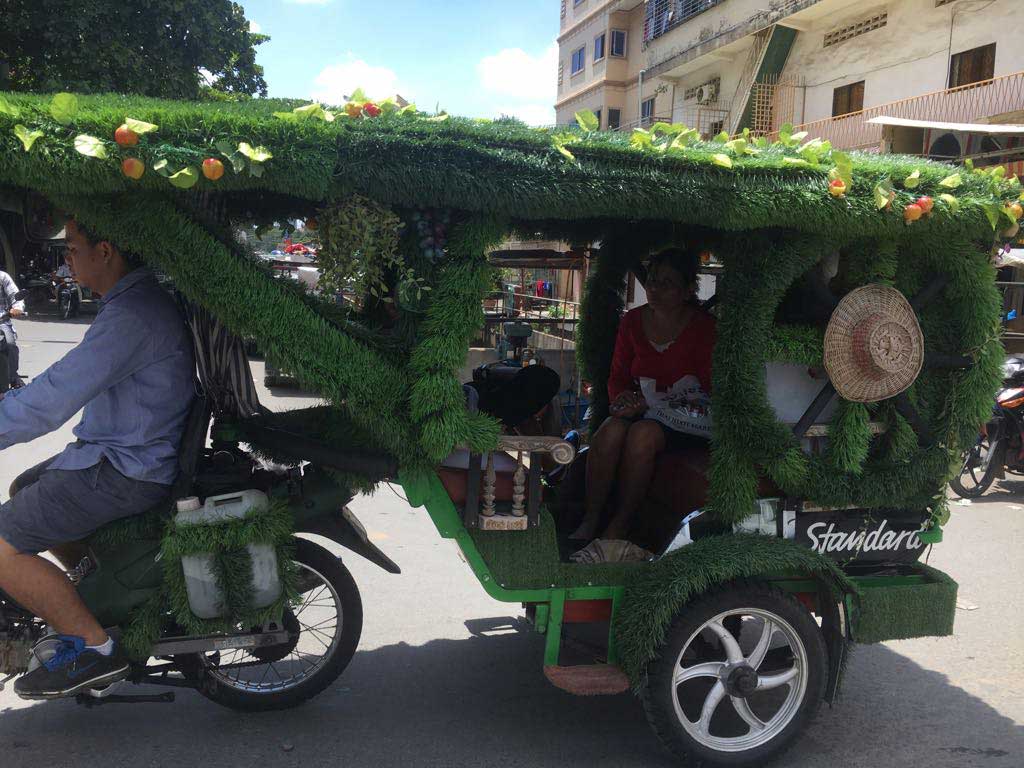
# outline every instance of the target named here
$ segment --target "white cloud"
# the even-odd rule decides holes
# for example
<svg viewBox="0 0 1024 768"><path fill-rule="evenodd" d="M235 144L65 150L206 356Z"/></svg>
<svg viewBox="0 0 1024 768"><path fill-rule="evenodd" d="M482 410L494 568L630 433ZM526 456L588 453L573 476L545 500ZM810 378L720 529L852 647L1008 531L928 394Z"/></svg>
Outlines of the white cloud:
<svg viewBox="0 0 1024 768"><path fill-rule="evenodd" d="M481 87L486 93L501 97L501 106L494 110L494 116L513 115L532 125L554 124L555 118L553 104L556 98L558 47L554 43L538 55L532 55L520 48L507 48L481 60L477 68Z"/></svg>
<svg viewBox="0 0 1024 768"><path fill-rule="evenodd" d="M400 88L397 73L386 67L374 66L361 59L353 59L346 62L327 66L317 76L311 97L319 102L337 105L345 102L345 97L361 87L368 97L376 99L385 98L399 93L408 98L409 94Z"/></svg>
<svg viewBox="0 0 1024 768"><path fill-rule="evenodd" d="M249 32L253 34L260 34L262 29L261 25L254 21L249 21Z"/></svg>

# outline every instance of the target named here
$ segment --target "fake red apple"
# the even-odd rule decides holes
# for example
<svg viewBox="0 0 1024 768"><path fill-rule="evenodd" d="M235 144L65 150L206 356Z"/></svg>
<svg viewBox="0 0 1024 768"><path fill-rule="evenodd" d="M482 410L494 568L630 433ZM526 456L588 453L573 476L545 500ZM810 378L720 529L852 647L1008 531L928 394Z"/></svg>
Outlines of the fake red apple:
<svg viewBox="0 0 1024 768"><path fill-rule="evenodd" d="M922 216L924 212L920 205L916 203L912 203L905 206L904 211L904 218L907 223L919 220Z"/></svg>
<svg viewBox="0 0 1024 768"><path fill-rule="evenodd" d="M368 102L363 105L363 110L369 117L374 118L381 114L381 108L372 102Z"/></svg>
<svg viewBox="0 0 1024 768"><path fill-rule="evenodd" d="M833 179L829 185L829 192L833 197L838 198L844 196L847 189L847 186L842 179Z"/></svg>
<svg viewBox="0 0 1024 768"><path fill-rule="evenodd" d="M124 159L121 164L121 168L124 175L134 180L140 179L145 174L145 165L143 161L137 158L130 157Z"/></svg>
<svg viewBox="0 0 1024 768"><path fill-rule="evenodd" d="M219 180L223 176L225 169L223 163L219 159L213 158L205 158L202 164L202 170L203 174L208 180L215 181Z"/></svg>
<svg viewBox="0 0 1024 768"><path fill-rule="evenodd" d="M916 202L915 204L922 209L923 214L927 215L931 214L934 204L933 199L929 196L921 196Z"/></svg>
<svg viewBox="0 0 1024 768"><path fill-rule="evenodd" d="M116 129L114 136L115 141L119 146L129 147L137 145L139 140L139 135L130 129L126 124L123 124Z"/></svg>

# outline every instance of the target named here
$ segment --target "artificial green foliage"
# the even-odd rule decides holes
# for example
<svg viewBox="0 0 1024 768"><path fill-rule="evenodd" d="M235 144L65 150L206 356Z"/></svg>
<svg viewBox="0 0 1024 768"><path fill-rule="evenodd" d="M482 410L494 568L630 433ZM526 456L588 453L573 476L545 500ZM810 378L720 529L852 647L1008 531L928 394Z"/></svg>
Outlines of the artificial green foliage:
<svg viewBox="0 0 1024 768"><path fill-rule="evenodd" d="M647 664L656 657L672 622L686 603L717 586L740 579L754 579L790 573L813 577L838 601L845 594L856 595L857 588L834 563L814 552L788 540L756 535L726 535L704 538L637 571L629 581L613 626L622 666L636 691L641 687Z"/></svg>
<svg viewBox="0 0 1024 768"><path fill-rule="evenodd" d="M767 474L789 495L837 505L933 505L952 460L984 419L999 379L998 300L988 259L993 223L1002 224L1021 186L994 173L952 173L950 166L914 158L835 152L825 143L784 131L775 145L749 136L705 142L683 126L661 125L629 136L616 132L560 131L558 136L510 121L480 122L394 109L353 104L338 112L278 101L210 106L123 97L80 97L55 120L51 98L7 93L0 104L0 188L40 192L79 216L87 226L159 266L188 298L210 309L234 332L260 340L268 359L324 396L357 430L331 439L392 454L406 471L426 471L457 444L491 448L498 430L495 420L466 414L456 375L480 318L480 298L492 287L484 253L512 228L601 246L591 261L578 348L581 367L594 386L595 427L607 411L605 388L626 273L660 245L700 240L726 263L720 293L714 387L716 429L710 478L710 509L722 522L734 522L750 513L759 474ZM969 354L978 362L967 372L926 371L909 392L938 441L921 449L908 440L907 425L883 403L877 412L891 432L864 443L864 411L842 409L829 454L808 457L767 404L763 373L765 360L820 364L820 325L776 322L776 311L790 287L824 256L839 251L841 270L832 285L840 294L868 281L887 282L911 297L939 272L951 281L921 317L929 352ZM230 239L228 223L308 217L357 194L404 217L418 208L451 213L446 249L432 262L403 234L399 242L402 269L412 269L430 290L403 304L393 324L375 322L371 312L356 319L279 283ZM112 143L113 131L129 118L157 126L130 149ZM186 170L221 155L231 166L219 181L194 180ZM936 199L933 214L907 226L901 208L924 193ZM122 175L119 163L128 156L141 158L150 170L136 183ZM830 174L850 181L843 197L828 194ZM74 149L79 135L96 138L88 155ZM875 189L883 190L887 207L877 208ZM22 139L41 131L29 153Z"/></svg>
<svg viewBox="0 0 1024 768"><path fill-rule="evenodd" d="M250 510L241 518L210 524L171 524L161 546L164 580L168 605L175 622L193 635L237 631L238 627L259 626L280 615L288 604L297 598L292 517L285 502L273 502L268 507ZM214 571L224 599L223 618L201 620L192 613L189 605L181 559L187 555L213 554L214 558ZM280 598L265 608L252 608L252 561L247 548L249 544L269 544L275 548L282 589Z"/></svg>
<svg viewBox="0 0 1024 768"><path fill-rule="evenodd" d="M871 441L870 416L866 404L852 402L840 399L831 425L829 445L827 451L827 461L840 473L861 474L864 463L867 458Z"/></svg>
<svg viewBox="0 0 1024 768"><path fill-rule="evenodd" d="M376 297L381 296L386 292L389 273L403 267L398 251L399 232L402 222L390 209L359 195L354 195L344 201L321 209L318 216L320 244L317 254L317 263L321 271L320 284L324 290L337 291L351 286L358 295L369 293Z"/></svg>
<svg viewBox="0 0 1024 768"><path fill-rule="evenodd" d="M958 584L947 574L919 563L916 568L926 582L925 584L882 585L867 585L860 590L857 611L851 626L853 639L859 643L871 643L909 638L949 636L953 632Z"/></svg>

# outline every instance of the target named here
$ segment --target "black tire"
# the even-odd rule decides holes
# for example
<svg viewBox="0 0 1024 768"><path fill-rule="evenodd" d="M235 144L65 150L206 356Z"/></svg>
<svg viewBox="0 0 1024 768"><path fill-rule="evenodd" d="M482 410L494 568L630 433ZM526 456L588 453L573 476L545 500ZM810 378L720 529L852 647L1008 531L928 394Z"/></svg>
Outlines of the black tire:
<svg viewBox="0 0 1024 768"><path fill-rule="evenodd" d="M977 467L972 468L970 464L975 454L987 440L986 435L979 435L978 440L966 455L959 474L950 481L950 485L956 494L963 498L971 499L980 497L990 488L1004 462L1005 444L1004 440L997 438L994 445L988 446L991 457L987 466L979 477L977 473ZM966 477L970 477L972 483L977 480L973 485L965 483Z"/></svg>
<svg viewBox="0 0 1024 768"><path fill-rule="evenodd" d="M648 665L641 695L648 721L664 745L685 765L694 768L717 766L736 768L742 766L760 766L786 749L813 718L824 695L828 676L828 655L822 632L811 614L792 596L760 583L740 582L723 586L701 597L684 607L673 622L655 660ZM787 699L790 715L779 719L778 731L765 742L746 749L716 749L697 740L685 728L676 712L677 704L683 711L683 701L674 682L677 666L685 649L709 651L713 646L698 631L715 618L734 610L741 613L743 609L754 609L784 622L802 645L806 658L805 685L792 695L792 686L787 685ZM769 644L758 665L763 672L769 664L793 660L788 648L771 650L770 640L775 634L768 632ZM719 705L713 706L708 732L719 714L732 715L732 719L743 727L738 711L727 700L731 698L727 692ZM721 622L732 636L736 636L735 616L727 615ZM699 678L694 679L677 685L689 685ZM702 678L720 684L715 677ZM693 724L693 720L684 712L684 717Z"/></svg>
<svg viewBox="0 0 1024 768"><path fill-rule="evenodd" d="M62 320L66 320L70 318L71 314L71 303L70 298L63 295L61 295L58 302L59 315Z"/></svg>
<svg viewBox="0 0 1024 768"><path fill-rule="evenodd" d="M357 648L362 629L362 604L357 587L349 572L339 559L322 547L305 539L297 538L296 561L311 568L325 578L339 598L342 615L341 632L325 663L307 678L290 688L273 692L260 692L240 690L210 673L205 662L200 657L191 657L182 664L187 674L198 682L199 692L208 699L235 710L250 712L280 710L296 706L319 694L339 677L350 662Z"/></svg>

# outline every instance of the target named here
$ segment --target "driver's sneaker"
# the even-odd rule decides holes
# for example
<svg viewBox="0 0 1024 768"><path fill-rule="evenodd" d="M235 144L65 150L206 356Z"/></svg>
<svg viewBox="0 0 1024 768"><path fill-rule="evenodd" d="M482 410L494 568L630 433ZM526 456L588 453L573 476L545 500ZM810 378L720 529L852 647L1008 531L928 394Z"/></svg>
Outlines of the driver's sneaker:
<svg viewBox="0 0 1024 768"><path fill-rule="evenodd" d="M37 668L18 679L14 685L15 694L24 699L46 699L71 696L90 688L108 685L127 676L129 669L129 662L115 642L113 653L108 656L86 646L84 639L74 636L60 635L56 638L59 644L53 655L47 659Z"/></svg>

